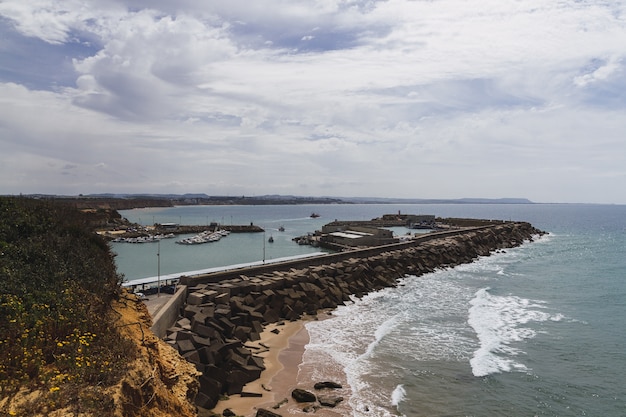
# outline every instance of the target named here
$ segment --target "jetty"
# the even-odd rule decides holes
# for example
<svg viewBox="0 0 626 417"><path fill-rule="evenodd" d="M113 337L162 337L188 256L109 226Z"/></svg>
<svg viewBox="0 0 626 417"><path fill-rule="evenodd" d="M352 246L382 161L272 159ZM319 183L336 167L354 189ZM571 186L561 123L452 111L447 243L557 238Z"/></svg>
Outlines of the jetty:
<svg viewBox="0 0 626 417"><path fill-rule="evenodd" d="M296 320L306 315L314 315L322 309L330 309L373 291L397 285L399 279L408 276L419 276L439 269L471 262L481 256L488 256L493 252L517 246L544 233L526 222L480 221L458 219L447 222L459 228L439 232L429 233L409 241L301 259L291 259L266 265L259 265L243 270L239 268L205 272L188 276L181 276L176 292L153 318L152 330L176 349L202 373L196 403L200 407L212 409L222 395L242 394L245 384L258 378L264 368L263 360L245 343L259 339L263 326L285 320ZM244 393L248 395L261 395L261 393Z"/></svg>

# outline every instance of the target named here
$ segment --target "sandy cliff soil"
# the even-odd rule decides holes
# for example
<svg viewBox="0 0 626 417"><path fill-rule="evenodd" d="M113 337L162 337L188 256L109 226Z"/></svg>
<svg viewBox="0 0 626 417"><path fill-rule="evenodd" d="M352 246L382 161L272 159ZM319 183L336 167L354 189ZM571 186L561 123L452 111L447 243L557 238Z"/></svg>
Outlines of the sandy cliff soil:
<svg viewBox="0 0 626 417"><path fill-rule="evenodd" d="M121 334L135 342L136 354L127 371L116 385L107 387L89 386L64 386L56 393L46 389L34 390L23 389L15 395L5 398L0 398L0 415L61 417L69 415L85 417L97 416L134 417L194 417L198 415L193 401L199 389L198 373L193 365L182 358L174 349L158 338L150 331L151 319L144 304L131 295L124 295L113 306L114 314L120 316L117 320ZM59 395L65 395L63 402L66 406L58 408Z"/></svg>
<svg viewBox="0 0 626 417"><path fill-rule="evenodd" d="M196 408L193 402L199 388L198 373L193 365L185 360L170 346L155 336L149 329L150 317L144 304L133 300L115 305L115 310L122 315L123 331L128 337L137 342L139 353L127 375L112 390L116 405L115 415L144 417L177 415L181 417L196 416Z"/></svg>

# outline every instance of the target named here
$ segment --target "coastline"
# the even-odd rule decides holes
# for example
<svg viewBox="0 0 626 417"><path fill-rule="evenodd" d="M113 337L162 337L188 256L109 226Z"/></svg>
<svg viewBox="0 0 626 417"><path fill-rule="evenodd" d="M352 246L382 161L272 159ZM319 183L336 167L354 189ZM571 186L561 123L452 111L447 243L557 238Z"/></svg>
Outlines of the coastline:
<svg viewBox="0 0 626 417"><path fill-rule="evenodd" d="M261 373L260 378L249 383L244 386L243 392L262 394L262 397L243 397L238 394L230 396L226 399L220 400L215 407L206 414L200 413L199 416L208 415L212 412L221 415L225 409L229 409L239 416L254 416L258 408L270 408L280 400L275 399L283 393L271 388L274 378L285 366L279 359L280 353L290 346L290 341L297 335L305 339L301 345L301 349L293 356L298 362L295 366L295 374L304 350L304 347L308 341L308 336L303 320L289 321L268 324L263 330L258 341L245 343L245 346L256 352L256 356L262 357L265 368ZM290 366L289 372L293 373L294 369ZM289 360L286 365L291 365L293 361ZM300 359L296 358L299 353Z"/></svg>
<svg viewBox="0 0 626 417"><path fill-rule="evenodd" d="M260 378L247 384L244 388L243 392L263 394L261 397L247 397L239 395L232 395L228 399L220 400L212 410L202 410L199 416L221 415L228 408L238 416L254 417L258 409L263 408L285 417L295 417L307 414L302 409L310 404L305 403L299 404L292 399L291 392L296 388L301 388L320 395L312 388L316 381L312 380L312 372L301 372L305 350L310 340L305 324L309 321L323 318L316 316L306 316L302 319L269 324L264 328L259 341L246 343L246 346L258 351L257 356L263 357L265 369L261 374ZM345 414L328 407L321 407L315 411L316 416L329 417L338 417ZM336 375L327 380L341 381L345 385L345 376ZM336 392L337 396L343 396L342 409L346 407L345 388L342 393Z"/></svg>
<svg viewBox="0 0 626 417"><path fill-rule="evenodd" d="M287 399L286 404L278 409L279 415L300 415L304 409L330 415L346 415L345 411L369 409L366 396L351 395L347 382L353 375L344 375L346 363L338 364L335 359L346 359L340 352L327 352L322 345L308 344L306 333L303 342L293 336L300 332L276 328L293 322L300 331L306 320L308 329L317 331L318 327L311 321L351 299L384 288L397 286L397 279L408 274L418 276L431 272L437 268L471 262L479 256L486 256L495 250L520 245L534 233L540 233L527 222L509 222L468 230L452 235L434 235L425 241L393 246L393 251L386 247L371 251L345 254L347 259L322 265L269 272L247 271L246 275L220 280L213 276L186 277L185 284L191 285L185 308L167 338L179 351L202 366L201 357L210 345L222 346L219 359L208 355L205 365L218 366L218 371L206 366L203 371L204 383L196 400L196 405L213 407L212 416L229 408L227 415L254 415L258 408L271 408ZM297 387L311 392L334 409L319 408L315 401L298 405L291 398L292 390ZM315 391L313 384L326 381L336 382L345 388ZM219 403L221 392L231 392L232 399ZM260 344L247 341L254 332L253 340L264 335ZM263 327L264 323L280 323ZM257 380L244 386L245 381L250 381ZM224 345L225 340L234 341ZM293 349L287 349L293 343Z"/></svg>

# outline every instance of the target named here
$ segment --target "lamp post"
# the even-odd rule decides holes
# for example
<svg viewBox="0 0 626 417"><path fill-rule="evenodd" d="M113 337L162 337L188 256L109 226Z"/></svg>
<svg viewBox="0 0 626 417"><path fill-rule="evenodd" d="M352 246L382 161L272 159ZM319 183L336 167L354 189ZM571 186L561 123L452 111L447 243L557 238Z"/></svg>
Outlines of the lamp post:
<svg viewBox="0 0 626 417"><path fill-rule="evenodd" d="M157 297L160 297L160 286L161 288L160 281L160 239L158 242L157 258L158 276L157 286L158 284L157 291Z"/></svg>

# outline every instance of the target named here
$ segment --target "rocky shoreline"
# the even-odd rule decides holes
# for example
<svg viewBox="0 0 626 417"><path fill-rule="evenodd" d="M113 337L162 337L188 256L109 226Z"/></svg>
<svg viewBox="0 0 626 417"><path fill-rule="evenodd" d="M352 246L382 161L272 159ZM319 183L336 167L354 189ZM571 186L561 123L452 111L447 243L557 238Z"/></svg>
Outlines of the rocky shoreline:
<svg viewBox="0 0 626 417"><path fill-rule="evenodd" d="M251 347L250 342L258 341L265 325L282 321L293 321L307 315L315 315L319 310L333 308L350 300L352 296L359 297L385 287L396 286L398 279L408 275L419 276L437 269L471 262L479 256L488 256L491 252L517 246L544 233L525 222L500 222L491 226L469 230L465 233L424 241L415 246L386 251L374 256L349 258L332 264L280 271L254 276L243 275L216 283L197 284L188 288L187 299L174 326L168 329L165 341L171 345L200 372L200 390L196 398L196 405L211 410L223 395L261 396L259 392L243 392L246 384L259 378L265 367L257 349Z"/></svg>

